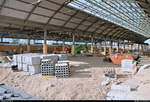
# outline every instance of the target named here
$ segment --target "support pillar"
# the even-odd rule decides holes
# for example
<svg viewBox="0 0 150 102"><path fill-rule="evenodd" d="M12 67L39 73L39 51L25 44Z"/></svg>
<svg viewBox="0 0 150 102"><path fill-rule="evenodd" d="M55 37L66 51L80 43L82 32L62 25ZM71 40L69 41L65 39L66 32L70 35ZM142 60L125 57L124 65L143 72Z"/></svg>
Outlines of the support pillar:
<svg viewBox="0 0 150 102"><path fill-rule="evenodd" d="M131 52L133 52L133 44L131 44Z"/></svg>
<svg viewBox="0 0 150 102"><path fill-rule="evenodd" d="M106 55L107 50L106 45L106 39L104 42L104 54Z"/></svg>
<svg viewBox="0 0 150 102"><path fill-rule="evenodd" d="M91 54L94 54L94 46L93 42L94 40L92 36L91 41L91 52L90 50Z"/></svg>
<svg viewBox="0 0 150 102"><path fill-rule="evenodd" d="M112 53L112 41L110 41L109 52L110 53Z"/></svg>
<svg viewBox="0 0 150 102"><path fill-rule="evenodd" d="M123 41L123 52L125 52L125 41Z"/></svg>
<svg viewBox="0 0 150 102"><path fill-rule="evenodd" d="M1 37L1 42L3 42L3 37Z"/></svg>
<svg viewBox="0 0 150 102"><path fill-rule="evenodd" d="M47 54L48 52L47 39L47 30L44 30L44 39L43 50L43 54Z"/></svg>
<svg viewBox="0 0 150 102"><path fill-rule="evenodd" d="M99 52L102 52L102 44L101 43L103 42L100 42L99 48Z"/></svg>
<svg viewBox="0 0 150 102"><path fill-rule="evenodd" d="M138 43L138 52L140 52L140 47Z"/></svg>
<svg viewBox="0 0 150 102"><path fill-rule="evenodd" d="M62 50L64 53L65 49L65 41L63 41Z"/></svg>
<svg viewBox="0 0 150 102"><path fill-rule="evenodd" d="M36 44L36 40L34 40L34 44Z"/></svg>
<svg viewBox="0 0 150 102"><path fill-rule="evenodd" d="M128 40L128 54L130 51L130 45ZM132 45L131 44L131 46L132 46Z"/></svg>
<svg viewBox="0 0 150 102"><path fill-rule="evenodd" d="M141 50L144 51L143 44L141 44Z"/></svg>
<svg viewBox="0 0 150 102"><path fill-rule="evenodd" d="M119 52L119 40L117 43L117 52Z"/></svg>
<svg viewBox="0 0 150 102"><path fill-rule="evenodd" d="M72 55L75 56L75 35L73 33L73 40L72 51Z"/></svg>
<svg viewBox="0 0 150 102"><path fill-rule="evenodd" d="M27 51L30 52L31 50L30 39L28 39Z"/></svg>
<svg viewBox="0 0 150 102"><path fill-rule="evenodd" d="M144 45L145 53L147 50L147 45Z"/></svg>

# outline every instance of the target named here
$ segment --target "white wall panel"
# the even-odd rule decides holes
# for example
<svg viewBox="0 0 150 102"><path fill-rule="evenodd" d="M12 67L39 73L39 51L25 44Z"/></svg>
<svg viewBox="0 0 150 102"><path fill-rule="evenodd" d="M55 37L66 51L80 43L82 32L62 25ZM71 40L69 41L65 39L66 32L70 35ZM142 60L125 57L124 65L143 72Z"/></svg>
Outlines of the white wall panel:
<svg viewBox="0 0 150 102"><path fill-rule="evenodd" d="M23 0L21 1L27 2L31 4L35 2L37 0Z"/></svg>
<svg viewBox="0 0 150 102"><path fill-rule="evenodd" d="M45 7L51 9L56 10L60 8L60 5L57 5L53 3L49 2L45 0L41 3L40 2L40 6Z"/></svg>
<svg viewBox="0 0 150 102"><path fill-rule="evenodd" d="M81 24L86 25L91 25L91 22L85 21Z"/></svg>
<svg viewBox="0 0 150 102"><path fill-rule="evenodd" d="M14 10L6 8L3 8L1 14L2 15L12 17L20 18L21 19L25 19L27 17L28 13L26 13Z"/></svg>
<svg viewBox="0 0 150 102"><path fill-rule="evenodd" d="M87 14L81 13L79 11L79 14L78 12L76 16L75 14L75 17L82 18L82 19L87 18Z"/></svg>
<svg viewBox="0 0 150 102"><path fill-rule="evenodd" d="M62 20L67 20L71 17L60 13L58 13L53 17L55 18L64 19Z"/></svg>
<svg viewBox="0 0 150 102"><path fill-rule="evenodd" d="M31 10L33 7L33 5L28 4L14 0L6 0L6 2L5 6L7 6L13 8L22 10L27 11L31 11Z"/></svg>
<svg viewBox="0 0 150 102"><path fill-rule="evenodd" d="M67 0L50 0L53 1L59 4L63 4L65 1L69 1Z"/></svg>
<svg viewBox="0 0 150 102"><path fill-rule="evenodd" d="M88 31L93 32L94 32L96 28L90 27L88 30Z"/></svg>
<svg viewBox="0 0 150 102"><path fill-rule="evenodd" d="M65 22L60 20L52 19L50 23L50 24L62 26Z"/></svg>
<svg viewBox="0 0 150 102"><path fill-rule="evenodd" d="M71 28L75 28L77 25L73 23L67 23L65 27Z"/></svg>
<svg viewBox="0 0 150 102"><path fill-rule="evenodd" d="M45 23L48 21L48 17L45 17L32 14L30 18L29 19L29 20L38 22Z"/></svg>
<svg viewBox="0 0 150 102"><path fill-rule="evenodd" d="M81 25L78 27L78 29L83 30L84 30L89 26Z"/></svg>
<svg viewBox="0 0 150 102"><path fill-rule="evenodd" d="M83 20L82 19L72 18L70 21L72 22L79 23Z"/></svg>
<svg viewBox="0 0 150 102"><path fill-rule="evenodd" d="M68 9L70 8L63 7L60 11L60 12L65 13L69 15L73 15L76 11L74 10Z"/></svg>
<svg viewBox="0 0 150 102"><path fill-rule="evenodd" d="M39 7L35 9L34 13L40 14L43 15L51 17L52 16L54 12L46 9L44 9L40 7Z"/></svg>

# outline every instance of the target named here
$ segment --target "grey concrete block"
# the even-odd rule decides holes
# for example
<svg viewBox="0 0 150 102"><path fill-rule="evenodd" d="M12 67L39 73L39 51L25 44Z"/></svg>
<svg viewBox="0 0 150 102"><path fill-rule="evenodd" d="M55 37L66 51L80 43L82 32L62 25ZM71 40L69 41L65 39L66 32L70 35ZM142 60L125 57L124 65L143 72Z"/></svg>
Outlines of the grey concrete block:
<svg viewBox="0 0 150 102"><path fill-rule="evenodd" d="M0 87L0 94L4 94L7 90L7 89Z"/></svg>
<svg viewBox="0 0 150 102"><path fill-rule="evenodd" d="M39 64L38 66L33 66L29 65L29 72L31 75L40 73L41 72Z"/></svg>
<svg viewBox="0 0 150 102"><path fill-rule="evenodd" d="M131 89L129 85L124 85L126 84L122 85L124 84L120 85L115 85L114 83L111 87L111 90L116 90L129 92L131 91Z"/></svg>

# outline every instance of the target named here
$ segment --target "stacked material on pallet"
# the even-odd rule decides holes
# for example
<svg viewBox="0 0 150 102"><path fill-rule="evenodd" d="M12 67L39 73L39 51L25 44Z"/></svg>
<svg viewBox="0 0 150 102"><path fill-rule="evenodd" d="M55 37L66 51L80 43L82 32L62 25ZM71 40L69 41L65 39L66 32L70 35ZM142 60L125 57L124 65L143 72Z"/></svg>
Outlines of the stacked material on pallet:
<svg viewBox="0 0 150 102"><path fill-rule="evenodd" d="M70 69L69 62L67 61L58 61L57 65L56 63L55 66L55 76L58 77L69 77L70 75Z"/></svg>
<svg viewBox="0 0 150 102"><path fill-rule="evenodd" d="M41 58L41 72L43 76L48 76L46 75L50 76L48 75L54 75L55 71L55 64L56 64L58 60L58 56L52 56L46 57L44 56L42 60Z"/></svg>
<svg viewBox="0 0 150 102"><path fill-rule="evenodd" d="M40 55L25 55L27 56L23 56L23 71L29 72L31 75L34 74L40 73Z"/></svg>
<svg viewBox="0 0 150 102"><path fill-rule="evenodd" d="M29 53L27 54L23 54L13 55L13 63L16 65L18 65L18 70L22 71L22 70L26 72L30 72L28 73L32 75L33 74L40 73L40 54L34 53Z"/></svg>
<svg viewBox="0 0 150 102"><path fill-rule="evenodd" d="M125 59L121 61L121 67L122 71L127 72L131 72L132 73L133 72L136 65L136 62L132 60L126 59Z"/></svg>
<svg viewBox="0 0 150 102"><path fill-rule="evenodd" d="M28 75L39 74L37 73L42 73L42 75L54 75L55 71L55 64L59 61L63 61L67 60L67 55L65 54L43 54L33 53L29 53L27 54L23 54L13 55L13 61L14 65L18 65L18 70L27 72ZM66 64L69 65L69 62ZM60 62L59 63L60 65Z"/></svg>
<svg viewBox="0 0 150 102"><path fill-rule="evenodd" d="M7 100L5 101L16 100L41 100L43 99L39 99L32 96L28 94L16 89L9 86L3 85L5 84L0 84L0 101L3 101Z"/></svg>

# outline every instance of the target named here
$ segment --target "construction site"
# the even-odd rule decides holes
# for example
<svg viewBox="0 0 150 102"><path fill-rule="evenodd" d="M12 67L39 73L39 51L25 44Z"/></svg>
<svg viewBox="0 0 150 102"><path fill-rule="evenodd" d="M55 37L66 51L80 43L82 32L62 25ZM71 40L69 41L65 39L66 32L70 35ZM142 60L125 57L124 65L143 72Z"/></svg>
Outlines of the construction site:
<svg viewBox="0 0 150 102"><path fill-rule="evenodd" d="M27 100L150 100L150 54L150 0L0 0L0 101Z"/></svg>

